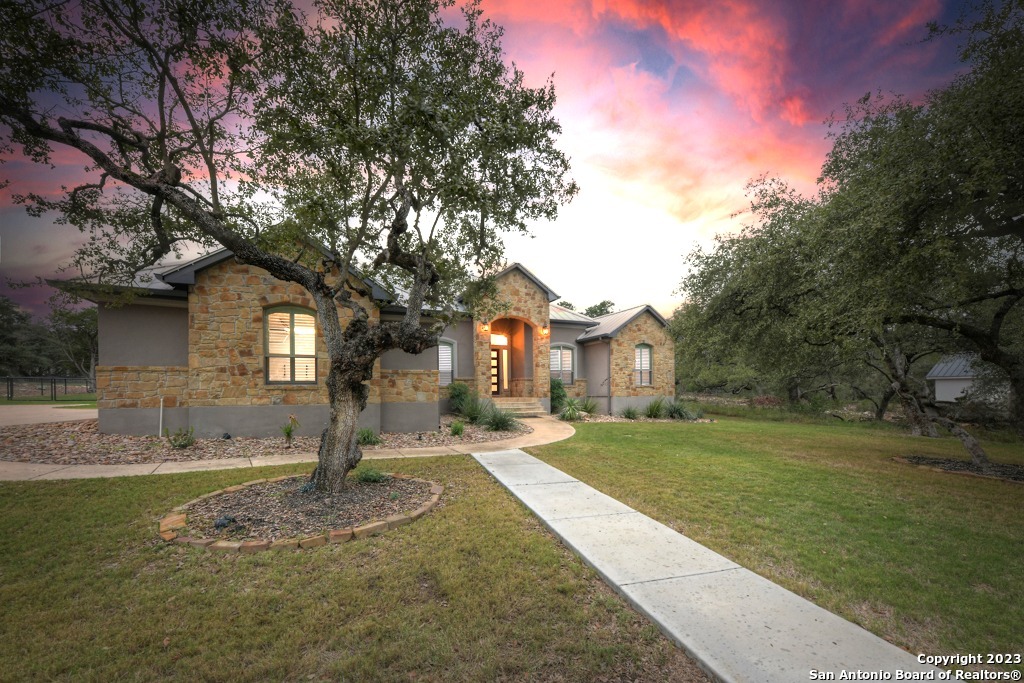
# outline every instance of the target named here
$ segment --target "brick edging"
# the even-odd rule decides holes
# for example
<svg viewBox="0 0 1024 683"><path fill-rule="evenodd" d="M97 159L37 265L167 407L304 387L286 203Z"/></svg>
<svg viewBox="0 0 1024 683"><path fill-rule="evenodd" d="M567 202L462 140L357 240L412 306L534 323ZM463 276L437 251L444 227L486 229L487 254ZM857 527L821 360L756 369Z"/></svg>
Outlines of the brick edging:
<svg viewBox="0 0 1024 683"><path fill-rule="evenodd" d="M272 541L259 539L250 541L233 541L182 536L176 532L187 526L187 509L193 504L212 497L241 490L258 484L278 482L294 478L309 477L303 474L282 476L268 479L258 479L205 494L176 507L159 521L159 536L166 541L201 548L213 552L255 553L270 550L288 550L313 548L329 544L342 543L379 534L417 520L434 508L438 503L445 487L434 482L405 475L392 473L393 478L430 484L430 499L412 511L389 516L383 520L376 520L363 525L330 530L320 535L282 539Z"/></svg>

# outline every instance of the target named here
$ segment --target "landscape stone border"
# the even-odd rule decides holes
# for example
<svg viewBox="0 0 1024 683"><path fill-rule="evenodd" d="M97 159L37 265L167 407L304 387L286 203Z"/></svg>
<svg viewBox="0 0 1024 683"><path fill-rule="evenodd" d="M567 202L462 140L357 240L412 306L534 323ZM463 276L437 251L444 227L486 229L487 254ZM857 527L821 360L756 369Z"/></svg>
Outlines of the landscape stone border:
<svg viewBox="0 0 1024 683"><path fill-rule="evenodd" d="M895 456L890 458L895 462L918 468L945 474L953 474L957 475L1003 482L1016 485L1024 485L1024 482L1017 480L1009 479L1002 477L981 474L974 472L959 470L950 470L926 464L914 463L902 456Z"/></svg>
<svg viewBox="0 0 1024 683"><path fill-rule="evenodd" d="M430 499L414 510L404 513L389 516L383 520L376 520L363 525L330 530L324 534L275 540L230 541L221 539L197 538L179 535L177 531L187 526L187 509L193 504L212 497L241 490L258 484L271 483L308 476L303 474L259 479L232 486L203 495L176 507L159 521L159 535L163 540L204 549L213 552L243 553L247 554L271 550L292 550L313 548L373 536L418 520L437 505L444 490L443 486L434 482L402 474L392 473L391 477L430 484Z"/></svg>

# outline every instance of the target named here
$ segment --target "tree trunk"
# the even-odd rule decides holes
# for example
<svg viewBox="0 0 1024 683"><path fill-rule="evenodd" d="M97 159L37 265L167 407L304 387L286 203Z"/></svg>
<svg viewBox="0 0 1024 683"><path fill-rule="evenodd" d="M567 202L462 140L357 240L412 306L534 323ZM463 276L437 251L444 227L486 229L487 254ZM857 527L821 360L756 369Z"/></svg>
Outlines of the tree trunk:
<svg viewBox="0 0 1024 683"><path fill-rule="evenodd" d="M875 419L878 421L883 421L888 408L888 406L892 398L896 395L896 391L890 387L885 392L878 403L876 404Z"/></svg>
<svg viewBox="0 0 1024 683"><path fill-rule="evenodd" d="M951 433L959 438L971 457L973 464L981 467L985 467L990 464L986 453L978 441L968 432L958 424L952 420L938 416L937 414L930 414L929 419L934 423L936 423L948 429Z"/></svg>
<svg viewBox="0 0 1024 683"><path fill-rule="evenodd" d="M340 371L333 366L327 380L330 403L330 416L328 425L322 433L318 456L318 463L311 477L311 482L317 491L335 493L345 489L346 475L361 462L362 453L358 443L358 424L359 416L366 402L366 388L360 383L345 382Z"/></svg>
<svg viewBox="0 0 1024 683"><path fill-rule="evenodd" d="M1010 385L1009 398L1009 418L1011 428L1019 435L1024 436L1024 365L1013 368L1008 372Z"/></svg>

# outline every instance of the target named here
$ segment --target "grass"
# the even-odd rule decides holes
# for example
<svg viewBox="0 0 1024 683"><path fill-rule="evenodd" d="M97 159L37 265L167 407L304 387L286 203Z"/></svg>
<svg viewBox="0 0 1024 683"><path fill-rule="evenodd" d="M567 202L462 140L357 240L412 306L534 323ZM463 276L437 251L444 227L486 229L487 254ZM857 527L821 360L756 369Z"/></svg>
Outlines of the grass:
<svg viewBox="0 0 1024 683"><path fill-rule="evenodd" d="M209 491L256 478L309 471L308 465L96 480L0 483L0 678L7 680L424 680L679 680L688 663L680 652L601 583L593 572L551 538L537 521L468 456L373 462L383 471L400 471L444 484L443 505L415 523L377 537L308 551L227 556L162 542L156 536L156 521L174 506Z"/></svg>
<svg viewBox="0 0 1024 683"><path fill-rule="evenodd" d="M892 462L890 457L908 453L964 458L959 441L912 438L890 428L838 423L828 425L726 418L714 423L580 424L575 439L529 450L538 457L760 574L912 652L1024 652L1024 540L1024 486L923 470ZM993 461L1024 463L1024 450L1019 442L985 444Z"/></svg>
<svg viewBox="0 0 1024 683"><path fill-rule="evenodd" d="M96 408L96 401L95 394L83 394L81 395L70 395L66 398L58 401L44 400L7 400L4 398L0 398L0 406L35 405L60 406L70 408Z"/></svg>

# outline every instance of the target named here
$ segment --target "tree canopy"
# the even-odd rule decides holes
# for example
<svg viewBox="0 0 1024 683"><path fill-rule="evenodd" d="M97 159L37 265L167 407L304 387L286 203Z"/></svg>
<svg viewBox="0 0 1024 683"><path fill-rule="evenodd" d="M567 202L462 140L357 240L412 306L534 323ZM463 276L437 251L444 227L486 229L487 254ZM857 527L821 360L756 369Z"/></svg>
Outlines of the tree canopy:
<svg viewBox="0 0 1024 683"><path fill-rule="evenodd" d="M834 122L833 147L825 160L816 197L800 197L778 180L763 179L752 184L754 222L739 236L721 236L711 252L696 251L689 257L690 272L682 286L690 301L680 323L695 351L729 343L735 365L754 369L755 374L822 375L823 363L843 367L856 358L879 370L907 408L928 398L906 365L937 351L968 351L1000 370L1010 383L1011 418L1018 429L1024 429L1024 209L1020 203L1024 150L1024 9L1018 1L981 7L980 19L947 27L933 27L934 39L965 38L961 55L968 69L947 87L928 94L923 103L868 95L847 109L845 119Z"/></svg>

